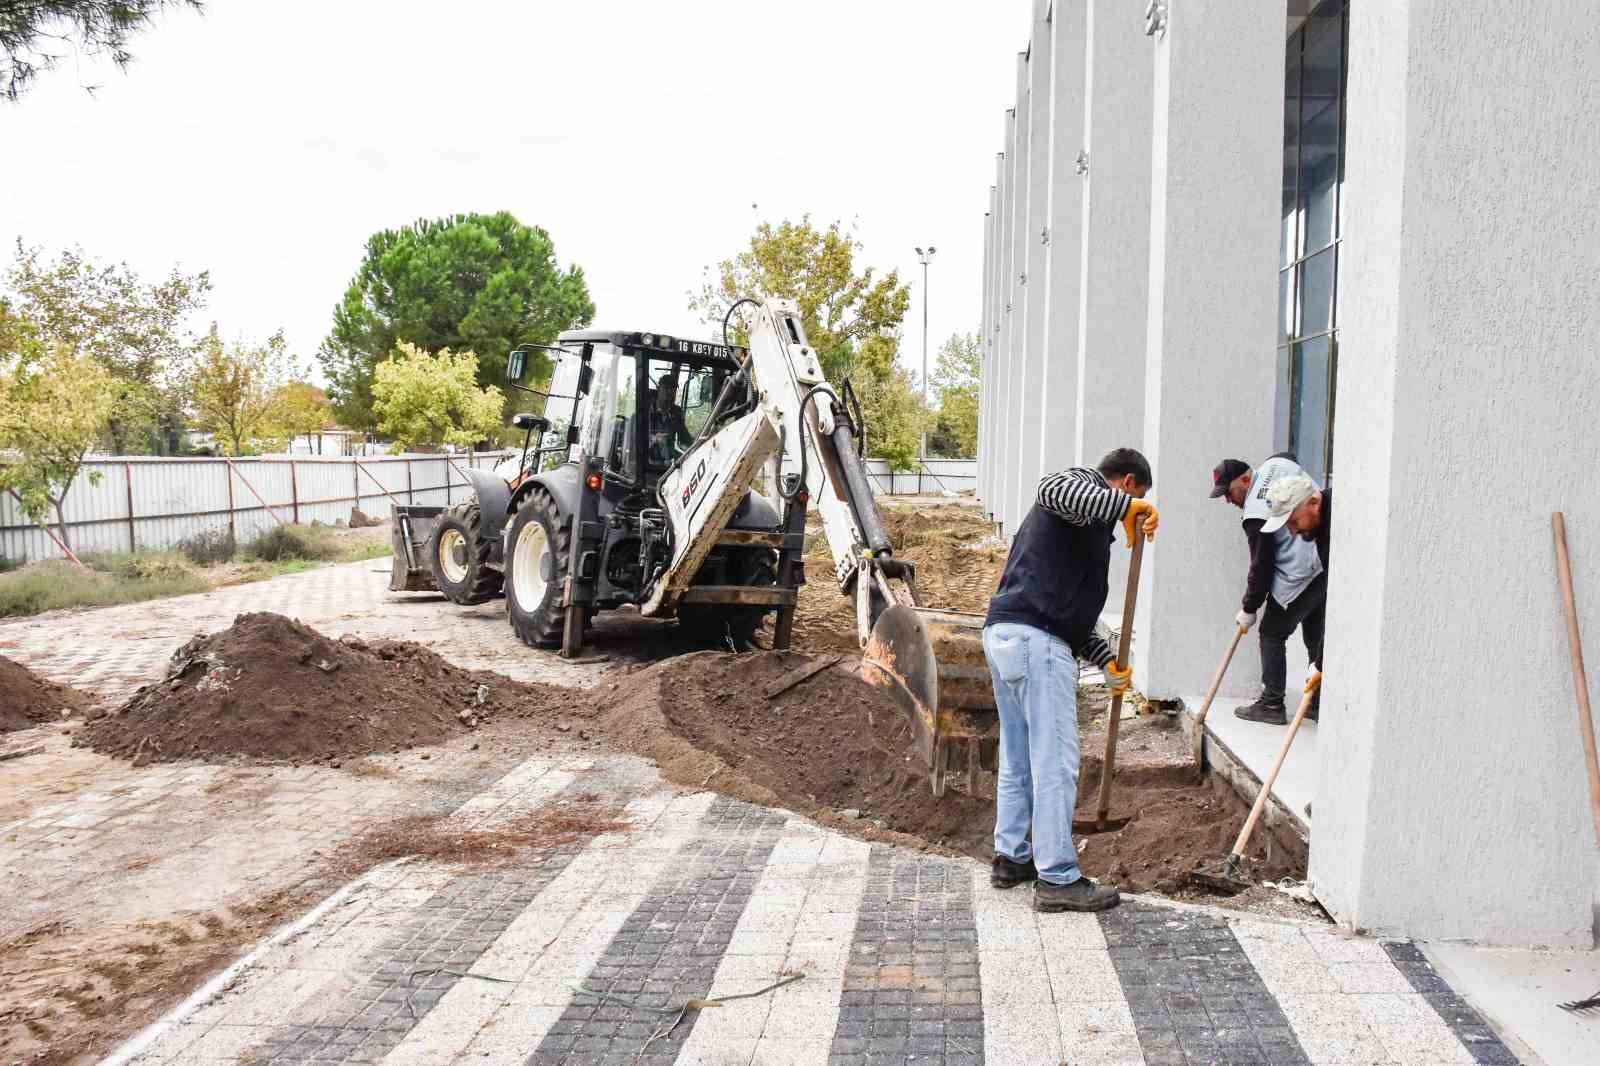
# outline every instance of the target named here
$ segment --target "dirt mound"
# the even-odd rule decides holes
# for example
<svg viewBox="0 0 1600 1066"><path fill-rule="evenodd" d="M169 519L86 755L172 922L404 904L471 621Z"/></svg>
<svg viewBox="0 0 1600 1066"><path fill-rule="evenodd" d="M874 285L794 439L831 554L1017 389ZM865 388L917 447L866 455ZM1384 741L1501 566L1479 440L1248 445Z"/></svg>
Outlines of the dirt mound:
<svg viewBox="0 0 1600 1066"><path fill-rule="evenodd" d="M624 697L606 716L606 727L621 744L656 760L667 777L693 787L711 787L743 799L784 806L840 828L961 852L986 861L991 853L994 811L993 796L972 796L952 791L936 801L908 758L909 731L897 706L887 692L860 680L851 657L769 701L763 693L770 683L811 660L799 654L703 652L668 661L632 676L621 690ZM1138 765L1117 774L1115 813L1138 813L1122 831L1090 837L1080 856L1086 872L1134 890L1175 890L1182 873L1226 854L1248 810L1226 787L1197 779L1188 765ZM1303 876L1303 867L1282 849L1260 833L1251 851L1260 877ZM1098 759L1087 756L1080 776L1080 809L1091 809L1099 778ZM1094 751L1095 734L1085 732L1085 751Z"/></svg>
<svg viewBox="0 0 1600 1066"><path fill-rule="evenodd" d="M228 630L196 636L174 653L164 681L143 687L117 711L90 722L82 736L87 745L102 753L139 760L234 757L257 761L305 762L377 753L440 742L498 715L553 714L589 704L590 696L582 691L516 683L497 674L458 668L422 646L406 642L367 643L349 636L335 641L298 622L270 613L240 614Z"/></svg>
<svg viewBox="0 0 1600 1066"><path fill-rule="evenodd" d="M0 655L0 734L24 729L61 719L62 712L79 713L92 704L91 697L72 688L44 679L13 660Z"/></svg>

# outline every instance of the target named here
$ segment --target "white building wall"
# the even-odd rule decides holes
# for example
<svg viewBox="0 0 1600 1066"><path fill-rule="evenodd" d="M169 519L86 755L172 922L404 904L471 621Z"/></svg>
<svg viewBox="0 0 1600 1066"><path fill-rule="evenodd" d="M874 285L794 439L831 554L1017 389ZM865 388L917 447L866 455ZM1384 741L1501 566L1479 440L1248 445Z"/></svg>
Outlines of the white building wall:
<svg viewBox="0 0 1600 1066"><path fill-rule="evenodd" d="M996 153L996 184L990 188L988 227L991 244L987 263L984 295L986 332L983 341L983 375L980 386L980 404L986 420L979 446L980 469L978 495L987 514L992 518L995 513L994 472L997 434L997 397L1001 395L999 367L999 338L1003 314L998 267L1003 251L1003 211L1004 153Z"/></svg>
<svg viewBox="0 0 1600 1066"><path fill-rule="evenodd" d="M1318 898L1343 922L1375 932L1511 944L1594 945L1600 860L1593 838L1550 533L1550 511L1566 511L1582 622L1592 652L1600 635L1600 437L1594 426L1600 403L1600 175L1600 68L1600 24L1561 5L1473 5L1470 19L1445 0L1390 0L1352 10L1335 457L1336 510L1326 653L1327 679L1318 743L1322 759L1310 869Z"/></svg>
<svg viewBox="0 0 1600 1066"><path fill-rule="evenodd" d="M1000 333L997 343L999 377L996 382L996 434L993 475L993 516L1001 529L1005 528L1010 466L1016 444L1016 425L1012 403L1017 391L1016 381L1018 366L1015 356L1015 335L1023 316L1018 308L1019 294L1016 282L1017 272L1015 268L1017 177L1020 153L1017 142L1017 112L1015 108L1006 112L1004 171L1000 224L1002 243L999 270L1001 305Z"/></svg>
<svg viewBox="0 0 1600 1066"><path fill-rule="evenodd" d="M1030 293L1025 283L1028 260L1029 181L1031 152L1029 133L1029 68L1027 52L1022 52L1017 58L1017 107L1015 113L1011 176L1014 194L1011 207L1010 270L1011 311L1008 317L1009 349L1007 378L1008 396L1006 415L1008 424L1007 445L1002 452L1002 529L1008 533L1014 531L1020 520L1021 476L1020 456L1025 406L1023 390L1026 360L1028 304Z"/></svg>
<svg viewBox="0 0 1600 1066"><path fill-rule="evenodd" d="M1026 304L1019 443L1016 456L1017 496L1009 512L1011 529L1018 526L1032 504L1039 475L1044 424L1039 399L1045 393L1048 353L1046 339L1049 309L1054 299L1047 273L1047 248L1040 236L1050 220L1051 115L1052 52L1048 0L1035 0L1028 53L1028 197L1026 221L1021 240L1024 251L1023 283Z"/></svg>
<svg viewBox="0 0 1600 1066"><path fill-rule="evenodd" d="M981 299L978 335L979 359L978 432L976 445L978 462L975 485L977 498L981 501L985 493L984 466L987 460L987 447L986 438L990 423L988 411L989 390L987 386L992 380L990 362L990 349L988 341L990 313L990 275L993 252L993 231L992 227L994 191L992 187L989 194L989 209L985 213L983 221L984 240L983 273L980 289Z"/></svg>
<svg viewBox="0 0 1600 1066"><path fill-rule="evenodd" d="M1153 466L1162 533L1145 559L1136 630L1143 663L1135 668L1136 682L1154 699L1203 688L1231 632L1247 561L1237 513L1208 498L1211 468L1224 455L1256 454L1271 437L1283 109L1285 8L1282 0L1185 0L1171 5L1169 27L1153 44L1154 88L1144 451ZM1257 655L1242 646L1229 674L1234 688L1244 690L1258 670ZM1131 8L1116 17L1135 17Z"/></svg>
<svg viewBox="0 0 1600 1066"><path fill-rule="evenodd" d="M1038 417L1042 427L1039 468L1041 474L1074 466L1080 379L1077 355L1079 328L1079 293L1081 268L1082 186L1075 163L1083 139L1085 34L1083 3L1056 3L1047 31L1051 42L1052 68L1050 92L1051 143L1048 184L1047 244L1040 243L1045 256L1044 290L1049 294L1044 341L1045 377L1038 399Z"/></svg>

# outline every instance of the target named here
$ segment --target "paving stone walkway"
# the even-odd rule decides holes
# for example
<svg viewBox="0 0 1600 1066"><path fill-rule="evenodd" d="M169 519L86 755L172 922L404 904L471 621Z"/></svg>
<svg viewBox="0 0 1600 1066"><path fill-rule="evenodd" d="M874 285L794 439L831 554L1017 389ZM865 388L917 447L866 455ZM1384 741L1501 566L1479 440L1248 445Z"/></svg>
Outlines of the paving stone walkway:
<svg viewBox="0 0 1600 1066"><path fill-rule="evenodd" d="M1024 1066L1380 1064L1403 1066L1518 1061L1411 946L1350 937L1324 926L1279 922L1141 897L1102 915L1035 915L1026 890L994 891L981 864L857 841L793 816L706 793L685 794L646 787L625 808L628 830L527 855L513 866L484 871L406 863L369 874L335 907L252 961L227 989L192 1011L160 1022L111 1059L145 1064L255 1063L698 1064L705 1066L965 1066L982 1063ZM530 760L452 816L476 828L559 799L577 781L646 784L649 773L632 760L543 757Z"/></svg>

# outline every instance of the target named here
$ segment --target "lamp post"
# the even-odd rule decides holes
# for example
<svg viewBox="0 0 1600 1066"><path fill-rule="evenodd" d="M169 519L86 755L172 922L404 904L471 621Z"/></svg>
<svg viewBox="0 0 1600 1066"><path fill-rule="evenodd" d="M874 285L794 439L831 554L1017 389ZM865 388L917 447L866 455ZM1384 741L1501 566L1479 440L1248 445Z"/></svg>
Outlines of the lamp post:
<svg viewBox="0 0 1600 1066"><path fill-rule="evenodd" d="M925 252L921 246L914 249L923 268L923 296L924 310L923 319L921 395L924 412L926 412L928 396L928 267L936 251L936 247L929 245ZM926 429L924 424L919 451L919 468L927 450Z"/></svg>

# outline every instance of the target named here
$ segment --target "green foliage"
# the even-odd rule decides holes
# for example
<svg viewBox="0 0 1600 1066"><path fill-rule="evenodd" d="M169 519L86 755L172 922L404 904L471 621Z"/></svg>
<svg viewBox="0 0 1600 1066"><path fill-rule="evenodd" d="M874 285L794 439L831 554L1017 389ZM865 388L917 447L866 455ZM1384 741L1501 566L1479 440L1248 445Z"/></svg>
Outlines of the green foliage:
<svg viewBox="0 0 1600 1066"><path fill-rule="evenodd" d="M797 223L786 220L775 226L765 221L757 226L747 249L717 264L714 278L709 267L699 292L690 294L689 309L701 312L708 323L720 327L727 309L740 299L788 298L798 303L807 335L830 382L841 382L851 375L862 342L871 337L894 339L910 304L909 285L900 282L896 271L876 279L873 267L856 270L855 257L861 246L852 229L846 232L837 221L820 231L806 215Z"/></svg>
<svg viewBox="0 0 1600 1066"><path fill-rule="evenodd" d="M0 617L18 617L59 609L108 606L203 591L209 586L202 576L187 567L181 569L159 564L147 569L126 563L124 573L88 568L77 568L59 560L32 564L0 576ZM110 567L116 563L97 560Z"/></svg>
<svg viewBox="0 0 1600 1066"><path fill-rule="evenodd" d="M971 334L957 334L950 337L941 348L932 381L938 397L938 407L929 436L929 450L931 454L955 458L968 458L976 456L981 365L981 349L979 339Z"/></svg>
<svg viewBox="0 0 1600 1066"><path fill-rule="evenodd" d="M339 557L340 548L332 531L326 526L280 525L269 529L258 536L246 549L250 557L269 562L296 560L326 561Z"/></svg>
<svg viewBox="0 0 1600 1066"><path fill-rule="evenodd" d="M485 353L476 384L504 389L504 356L520 342L549 343L560 331L588 324L595 314L581 267L559 268L552 239L542 228L525 226L507 211L490 215L462 214L379 232L368 240L365 257L334 314L334 325L319 354L331 384L330 397L342 425L369 430L376 426L372 389L375 370L403 340L429 352L447 348ZM532 377L547 380L552 367L540 355Z"/></svg>
<svg viewBox="0 0 1600 1066"><path fill-rule="evenodd" d="M223 453L234 456L277 448L291 435L285 424L300 413L289 410L291 380L298 372L280 330L261 345L223 344L214 325L202 344L201 351L188 378L188 389L195 427L214 436Z"/></svg>
<svg viewBox="0 0 1600 1066"><path fill-rule="evenodd" d="M28 248L18 241L14 260L4 278L11 314L32 327L41 345L59 345L102 366L112 377L107 389L114 402L101 438L115 455L173 451L182 421L185 371L198 346L183 323L203 305L210 286L208 274L185 275L175 269L163 280L148 284L125 264L106 266L89 259L79 250L67 250L53 261L44 259L39 248Z"/></svg>
<svg viewBox="0 0 1600 1066"><path fill-rule="evenodd" d="M479 372L477 355L469 351L454 353L447 348L433 356L402 340L388 359L376 367L372 386L373 412L379 431L393 438L396 451L404 451L417 444L449 444L468 446L500 436L504 396L497 387L477 388Z"/></svg>
<svg viewBox="0 0 1600 1066"><path fill-rule="evenodd" d="M129 36L146 28L158 12L167 7L185 7L202 11L202 0L20 0L0 4L0 94L13 103L22 97L39 73L52 69L66 56L81 57L108 56L120 68L126 68L133 58L127 48Z"/></svg>
<svg viewBox="0 0 1600 1066"><path fill-rule="evenodd" d="M91 359L74 354L65 344L57 343L45 349L31 323L9 320L0 330L6 347L0 347L0 450L11 453L0 470L0 490L14 494L29 519L43 526L54 507L60 520L60 504L111 412L110 375ZM59 534L64 542L68 534L63 524ZM0 306L0 319L7 313Z"/></svg>
<svg viewBox="0 0 1600 1066"><path fill-rule="evenodd" d="M871 266L858 269L855 259L862 244L837 222L819 230L806 215L800 221L758 225L747 250L717 264L714 278L710 268L699 292L690 294L689 306L719 328L727 309L738 299L789 298L798 304L807 335L829 381L837 387L850 380L860 399L867 426L868 455L887 458L895 469L914 469L926 415L910 376L896 365L900 327L910 303L909 287L892 271L880 279Z"/></svg>

